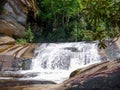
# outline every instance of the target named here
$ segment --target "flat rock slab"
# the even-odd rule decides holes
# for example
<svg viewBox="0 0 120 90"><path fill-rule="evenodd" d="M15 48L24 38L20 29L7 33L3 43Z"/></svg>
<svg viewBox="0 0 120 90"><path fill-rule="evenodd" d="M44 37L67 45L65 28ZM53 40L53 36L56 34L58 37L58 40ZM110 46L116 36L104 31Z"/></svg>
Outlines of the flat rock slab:
<svg viewBox="0 0 120 90"><path fill-rule="evenodd" d="M28 85L41 84L57 84L55 82L51 81L37 80L25 80L11 79L0 79L0 87L8 87L15 86Z"/></svg>
<svg viewBox="0 0 120 90"><path fill-rule="evenodd" d="M15 40L12 38L8 36L0 35L0 45L13 44L15 44Z"/></svg>
<svg viewBox="0 0 120 90"><path fill-rule="evenodd" d="M0 90L52 90L57 87L60 85L58 84L54 85L52 84L43 85L39 84L37 85L27 85L21 86L7 87L1 87L1 89Z"/></svg>

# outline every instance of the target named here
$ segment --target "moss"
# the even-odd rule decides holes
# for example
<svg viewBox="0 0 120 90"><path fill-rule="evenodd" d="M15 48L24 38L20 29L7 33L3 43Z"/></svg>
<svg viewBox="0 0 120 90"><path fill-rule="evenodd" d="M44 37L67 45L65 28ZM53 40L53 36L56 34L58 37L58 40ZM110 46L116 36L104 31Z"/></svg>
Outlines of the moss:
<svg viewBox="0 0 120 90"><path fill-rule="evenodd" d="M71 78L77 75L81 72L81 69L78 69L74 71L70 74L70 78Z"/></svg>

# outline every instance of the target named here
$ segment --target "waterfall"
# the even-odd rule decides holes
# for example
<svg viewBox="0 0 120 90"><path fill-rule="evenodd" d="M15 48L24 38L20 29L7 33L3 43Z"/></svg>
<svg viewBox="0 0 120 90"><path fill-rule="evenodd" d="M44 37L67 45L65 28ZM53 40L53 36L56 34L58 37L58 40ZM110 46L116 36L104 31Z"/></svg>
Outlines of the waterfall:
<svg viewBox="0 0 120 90"><path fill-rule="evenodd" d="M47 43L41 44L37 49L36 47L35 53L35 57L32 61L31 70L39 73L37 77L34 78L36 79L51 80L57 82L61 82L68 78L71 72L75 70L76 69L95 63L99 62L101 61L100 57L101 58L99 54L98 55L97 43L89 43L81 42L78 42L74 43Z"/></svg>

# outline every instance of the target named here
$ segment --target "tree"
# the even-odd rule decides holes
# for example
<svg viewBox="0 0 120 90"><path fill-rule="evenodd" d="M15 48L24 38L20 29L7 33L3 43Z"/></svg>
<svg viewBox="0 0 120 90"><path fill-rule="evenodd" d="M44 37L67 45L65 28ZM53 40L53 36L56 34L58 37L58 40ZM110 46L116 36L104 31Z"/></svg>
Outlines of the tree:
<svg viewBox="0 0 120 90"><path fill-rule="evenodd" d="M71 0L38 0L37 5L38 9L37 14L37 22L39 25L41 29L42 35L44 35L46 37L50 34L48 33L52 33L57 32L55 31L60 29L58 28L63 28L61 29L64 33L65 32L67 38L70 34L70 32L73 30L70 30L74 27L71 27L70 23L75 21L71 20L73 18L77 16L75 15L80 13L79 12L81 7L80 6L80 0L73 0L75 1Z"/></svg>
<svg viewBox="0 0 120 90"><path fill-rule="evenodd" d="M34 3L35 8L37 8L36 15L36 21L37 25L39 28L39 35L45 40L50 41L59 41L63 40L72 41L80 41L85 40L89 41L94 40L99 40L100 44L99 42L100 47L106 47L105 43L103 42L107 39L111 39L120 36L120 29L119 31L120 25L120 1L118 0L36 0L36 3Z"/></svg>
<svg viewBox="0 0 120 90"><path fill-rule="evenodd" d="M120 21L120 1L116 0L82 0L82 3L84 7L82 11L82 14L83 12L86 18L87 18L89 22L92 27L93 28L89 31L92 31L91 35L92 33L93 35L95 40L99 40L100 42L100 48L102 48L101 46L105 47L107 45L102 45L106 43L103 43L105 39L110 38L115 38L120 36L120 23L119 25Z"/></svg>

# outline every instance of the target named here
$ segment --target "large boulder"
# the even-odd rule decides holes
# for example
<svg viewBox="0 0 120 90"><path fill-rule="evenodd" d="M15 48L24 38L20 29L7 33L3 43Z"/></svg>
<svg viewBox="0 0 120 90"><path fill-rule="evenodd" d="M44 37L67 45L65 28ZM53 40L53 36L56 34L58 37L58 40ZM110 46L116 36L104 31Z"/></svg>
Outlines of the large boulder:
<svg viewBox="0 0 120 90"><path fill-rule="evenodd" d="M70 77L71 75L71 78L70 79L64 82L62 86L63 90L120 90L120 83L119 85L120 81L120 59L116 59L118 60L108 61L106 61L101 63L92 65L85 68L79 69L71 73ZM59 90L58 88L57 90Z"/></svg>

